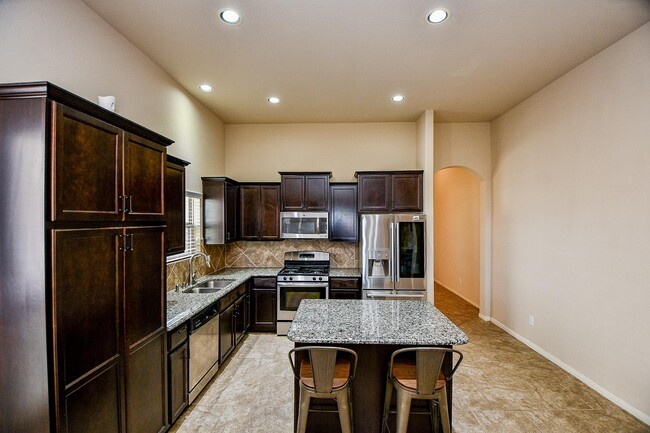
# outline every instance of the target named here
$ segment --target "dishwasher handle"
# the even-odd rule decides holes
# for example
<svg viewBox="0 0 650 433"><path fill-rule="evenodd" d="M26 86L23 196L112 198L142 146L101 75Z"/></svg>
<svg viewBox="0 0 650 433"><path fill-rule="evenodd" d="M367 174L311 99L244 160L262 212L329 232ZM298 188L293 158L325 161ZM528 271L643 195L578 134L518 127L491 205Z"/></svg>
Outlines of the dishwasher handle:
<svg viewBox="0 0 650 433"><path fill-rule="evenodd" d="M190 324L189 333L192 334L219 314L217 307L210 307L192 318Z"/></svg>

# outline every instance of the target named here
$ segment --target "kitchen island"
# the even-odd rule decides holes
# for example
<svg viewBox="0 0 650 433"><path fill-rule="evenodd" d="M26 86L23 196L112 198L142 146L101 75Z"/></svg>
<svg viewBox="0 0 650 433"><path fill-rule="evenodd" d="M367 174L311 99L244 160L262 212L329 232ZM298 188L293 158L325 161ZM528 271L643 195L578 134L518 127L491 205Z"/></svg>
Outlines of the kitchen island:
<svg viewBox="0 0 650 433"><path fill-rule="evenodd" d="M356 300L302 300L287 336L297 347L314 345L346 347L356 351L359 357L356 376L352 384L354 429L356 433L377 433L381 431L381 421L387 368L391 353L400 348L418 346L430 346L449 347L466 344L469 339L462 331L438 310L426 301ZM333 432L340 431L338 415L334 413L310 412L307 432ZM425 416L410 416L409 431L430 432L429 418ZM297 416L299 389L295 380L294 405L294 424ZM452 380L447 383L450 418L452 410ZM452 361L450 357L443 362L443 372L449 375ZM392 415L389 421L393 432L395 420Z"/></svg>

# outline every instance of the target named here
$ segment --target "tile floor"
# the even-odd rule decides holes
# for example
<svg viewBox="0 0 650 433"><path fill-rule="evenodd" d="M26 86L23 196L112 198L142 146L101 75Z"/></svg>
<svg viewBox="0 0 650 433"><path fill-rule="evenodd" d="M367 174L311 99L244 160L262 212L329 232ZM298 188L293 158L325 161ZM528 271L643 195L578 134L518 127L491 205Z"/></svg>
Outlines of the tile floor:
<svg viewBox="0 0 650 433"><path fill-rule="evenodd" d="M440 286L436 286L436 306L469 335L470 344L458 347L466 356L454 379L454 410L453 431L457 433L508 433L512 432L533 433L650 433L650 426L643 424L555 365L490 323L479 320L477 309ZM250 334L220 370L219 374L173 426L170 432L261 433L291 433L293 421L293 390L292 377L286 354L293 344L285 338L267 334Z"/></svg>

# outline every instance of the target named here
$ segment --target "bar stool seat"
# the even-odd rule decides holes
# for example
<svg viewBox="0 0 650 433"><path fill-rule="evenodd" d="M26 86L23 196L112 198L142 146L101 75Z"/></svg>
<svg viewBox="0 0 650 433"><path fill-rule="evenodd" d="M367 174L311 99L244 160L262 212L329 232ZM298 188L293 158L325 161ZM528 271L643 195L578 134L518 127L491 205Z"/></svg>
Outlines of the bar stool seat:
<svg viewBox="0 0 650 433"><path fill-rule="evenodd" d="M336 359L332 385L332 391L343 387L349 384L351 363L348 359ZM309 359L304 359L301 361L300 372L300 377L301 383L310 388L315 388L312 367Z"/></svg>
<svg viewBox="0 0 650 433"><path fill-rule="evenodd" d="M437 433L438 419L437 414L440 418L444 433L450 433L451 429L448 408L446 388L447 382L453 375L463 359L462 352L452 349L433 347L416 347L397 350L392 353L388 369L382 424L382 433L386 432L388 427L388 418L390 411L390 405L394 389L396 394L397 433L407 433L408 423L412 399L429 400L429 412L425 412L431 415L431 429ZM448 378L442 372L443 361L447 355L451 356L456 353L459 357Z"/></svg>
<svg viewBox="0 0 650 433"><path fill-rule="evenodd" d="M416 362L412 359L405 359L401 360L396 360L393 364L392 375L397 382L406 388L416 391L417 387ZM440 390L446 386L446 380L444 374L440 371L434 390Z"/></svg>
<svg viewBox="0 0 650 433"><path fill-rule="evenodd" d="M332 399L336 401L342 433L353 433L353 426L351 392L351 383L354 378L358 358L356 352L350 349L338 347L316 346L306 346L293 349L288 354L294 376L299 382L299 404L297 418L297 433L305 433L311 398ZM291 355L306 351L307 357L302 359L298 369Z"/></svg>

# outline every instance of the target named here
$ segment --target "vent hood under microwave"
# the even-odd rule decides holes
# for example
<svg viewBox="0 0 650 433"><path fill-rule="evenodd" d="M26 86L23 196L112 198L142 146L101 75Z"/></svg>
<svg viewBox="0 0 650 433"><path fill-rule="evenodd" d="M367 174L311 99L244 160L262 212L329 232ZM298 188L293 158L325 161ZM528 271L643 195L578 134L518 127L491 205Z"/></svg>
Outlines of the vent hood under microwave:
<svg viewBox="0 0 650 433"><path fill-rule="evenodd" d="M328 239L328 212L280 212L280 237L283 239Z"/></svg>

